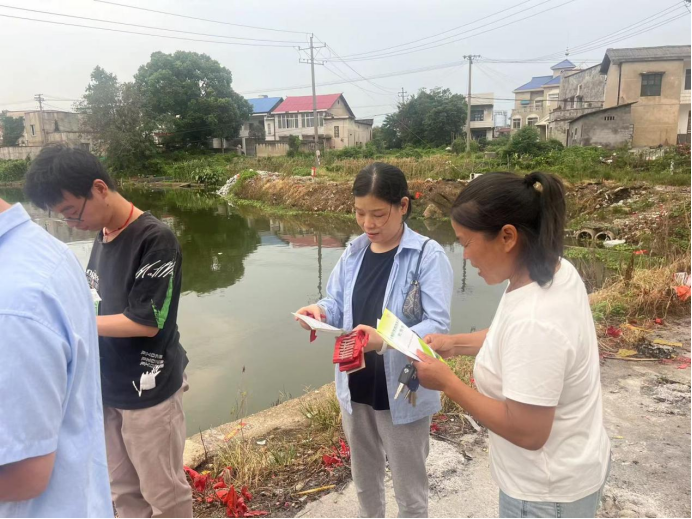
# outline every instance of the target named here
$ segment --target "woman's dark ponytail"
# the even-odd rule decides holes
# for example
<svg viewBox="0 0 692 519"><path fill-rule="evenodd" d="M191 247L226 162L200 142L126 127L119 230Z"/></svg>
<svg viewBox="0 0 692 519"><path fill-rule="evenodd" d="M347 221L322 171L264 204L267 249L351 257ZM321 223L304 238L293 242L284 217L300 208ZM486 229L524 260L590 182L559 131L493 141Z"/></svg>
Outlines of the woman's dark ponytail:
<svg viewBox="0 0 692 519"><path fill-rule="evenodd" d="M493 239L505 225L512 225L518 230L520 249L519 261L528 269L531 279L543 286L551 282L559 260L563 254L564 245L565 205L563 182L553 175L540 172L533 172L523 177L507 172L496 172L485 174L473 180L459 195L453 205L451 215L455 222L471 230L485 233Z"/></svg>
<svg viewBox="0 0 692 519"><path fill-rule="evenodd" d="M353 195L357 197L363 197L371 194L377 198L393 205L400 204L402 199L405 197L409 200L407 212L404 216L403 221L408 219L412 211L412 204L413 198L409 192L405 175L400 169L392 165L380 162L374 162L361 170L355 178L352 190Z"/></svg>

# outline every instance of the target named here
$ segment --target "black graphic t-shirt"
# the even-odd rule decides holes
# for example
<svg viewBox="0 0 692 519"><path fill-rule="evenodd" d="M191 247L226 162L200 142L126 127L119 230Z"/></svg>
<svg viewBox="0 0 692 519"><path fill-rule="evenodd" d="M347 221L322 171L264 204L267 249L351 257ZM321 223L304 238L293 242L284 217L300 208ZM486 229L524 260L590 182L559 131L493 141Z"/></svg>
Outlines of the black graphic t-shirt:
<svg viewBox="0 0 692 519"><path fill-rule="evenodd" d="M155 406L170 397L182 386L184 370L188 361L186 353L180 344L177 323L177 315L182 276L182 257L179 244L172 230L146 211L110 242L104 243L102 232L95 240L87 269L87 276L90 286L97 291L101 300L98 304L98 316L122 314L134 322L160 329L154 337L139 337L123 338L99 337L103 402L105 406L121 409L141 409Z"/></svg>

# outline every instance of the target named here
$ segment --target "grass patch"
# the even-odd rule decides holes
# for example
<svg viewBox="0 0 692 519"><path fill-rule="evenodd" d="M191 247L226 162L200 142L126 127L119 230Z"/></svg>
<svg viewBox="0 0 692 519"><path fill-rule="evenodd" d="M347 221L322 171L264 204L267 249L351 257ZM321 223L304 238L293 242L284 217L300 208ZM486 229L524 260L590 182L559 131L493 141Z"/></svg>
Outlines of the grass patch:
<svg viewBox="0 0 692 519"><path fill-rule="evenodd" d="M620 322L628 320L663 318L669 315L679 315L690 310L690 303L680 301L673 289L673 275L678 272L690 272L690 260L688 256L684 256L663 265L645 269L634 269L631 274L616 277L604 287L590 296L590 300L595 320L605 322Z"/></svg>
<svg viewBox="0 0 692 519"><path fill-rule="evenodd" d="M449 366L458 378L471 387L475 387L473 376L473 370L475 361L475 357L465 356L458 356L447 361ZM442 406L441 413L448 415L457 415L463 410L458 404L447 397L443 393L441 402Z"/></svg>

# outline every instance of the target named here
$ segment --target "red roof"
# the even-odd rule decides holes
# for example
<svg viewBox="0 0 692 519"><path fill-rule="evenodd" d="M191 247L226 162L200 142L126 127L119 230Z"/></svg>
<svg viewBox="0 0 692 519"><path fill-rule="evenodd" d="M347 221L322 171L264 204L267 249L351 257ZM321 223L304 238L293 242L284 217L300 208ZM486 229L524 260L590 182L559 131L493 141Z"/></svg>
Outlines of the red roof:
<svg viewBox="0 0 692 519"><path fill-rule="evenodd" d="M286 97L286 99L271 112L273 113L296 112L305 112L313 110L313 104L312 95L307 96L296 96ZM317 110L328 110L333 106L342 94L330 94L326 95L316 95L317 106Z"/></svg>

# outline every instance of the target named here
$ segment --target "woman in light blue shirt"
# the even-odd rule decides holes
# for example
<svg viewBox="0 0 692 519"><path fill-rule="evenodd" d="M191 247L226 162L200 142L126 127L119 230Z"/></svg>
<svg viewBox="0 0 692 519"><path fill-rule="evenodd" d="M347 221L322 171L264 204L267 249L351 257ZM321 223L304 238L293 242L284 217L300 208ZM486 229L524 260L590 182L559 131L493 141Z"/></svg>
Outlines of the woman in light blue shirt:
<svg viewBox="0 0 692 519"><path fill-rule="evenodd" d="M428 509L428 484L425 463L429 448L430 416L440 410L440 392L419 388L414 407L404 396L394 399L400 373L409 360L394 349L388 349L374 329L385 308L397 315L421 337L433 333L447 333L449 329L453 274L449 261L440 245L411 230L405 223L411 212L411 200L405 176L399 168L383 163L372 163L358 174L353 185L356 219L364 233L349 244L330 276L326 297L317 303L300 309L298 313L311 316L345 330L362 329L369 335L364 369L348 375L336 369L336 389L342 412L344 430L351 449L353 478L357 489L361 517L385 517L384 487L385 461L389 461L400 517L426 517ZM404 301L417 272L423 310L420 319L406 318L403 311Z"/></svg>

